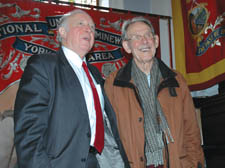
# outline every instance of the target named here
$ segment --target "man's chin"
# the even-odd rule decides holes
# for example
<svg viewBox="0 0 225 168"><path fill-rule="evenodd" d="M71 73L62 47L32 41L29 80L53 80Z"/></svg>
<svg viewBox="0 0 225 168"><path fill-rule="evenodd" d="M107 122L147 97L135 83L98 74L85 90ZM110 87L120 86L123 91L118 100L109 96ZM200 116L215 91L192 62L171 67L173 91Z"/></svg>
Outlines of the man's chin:
<svg viewBox="0 0 225 168"><path fill-rule="evenodd" d="M90 46L82 46L81 49L84 53L86 52L87 53L91 50Z"/></svg>

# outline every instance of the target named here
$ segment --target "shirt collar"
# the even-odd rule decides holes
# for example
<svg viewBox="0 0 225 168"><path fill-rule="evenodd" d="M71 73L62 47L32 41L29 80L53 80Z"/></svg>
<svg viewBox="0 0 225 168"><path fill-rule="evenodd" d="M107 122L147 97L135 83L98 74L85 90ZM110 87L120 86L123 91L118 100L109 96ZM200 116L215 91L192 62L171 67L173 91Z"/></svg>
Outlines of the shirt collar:
<svg viewBox="0 0 225 168"><path fill-rule="evenodd" d="M62 48L66 57L68 61L73 63L76 67L81 68L82 66L83 61L87 62L86 61L86 59L85 56L82 60L79 55L70 49L64 46L62 46Z"/></svg>

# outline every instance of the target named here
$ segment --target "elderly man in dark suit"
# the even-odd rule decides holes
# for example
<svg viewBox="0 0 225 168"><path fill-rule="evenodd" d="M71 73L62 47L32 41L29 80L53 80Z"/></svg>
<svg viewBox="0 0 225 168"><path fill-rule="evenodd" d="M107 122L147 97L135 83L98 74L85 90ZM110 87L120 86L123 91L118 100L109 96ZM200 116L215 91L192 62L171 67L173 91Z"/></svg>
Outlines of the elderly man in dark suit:
<svg viewBox="0 0 225 168"><path fill-rule="evenodd" d="M128 160L126 155L118 133L117 124L114 112L110 103L104 92L103 85L103 80L98 70L86 62L85 56L90 50L94 43L95 24L90 16L82 10L77 9L64 15L59 23L58 32L60 42L62 46L55 54L49 54L35 55L30 58L22 77L16 99L14 120L15 124L15 143L19 168L118 168L129 168Z"/></svg>

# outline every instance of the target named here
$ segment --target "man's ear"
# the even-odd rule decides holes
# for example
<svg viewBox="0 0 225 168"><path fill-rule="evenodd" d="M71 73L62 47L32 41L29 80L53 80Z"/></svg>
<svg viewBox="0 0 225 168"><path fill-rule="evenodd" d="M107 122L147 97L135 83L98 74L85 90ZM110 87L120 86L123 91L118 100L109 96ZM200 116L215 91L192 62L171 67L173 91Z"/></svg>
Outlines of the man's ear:
<svg viewBox="0 0 225 168"><path fill-rule="evenodd" d="M159 36L158 35L154 35L154 37L155 47L158 48L159 44Z"/></svg>
<svg viewBox="0 0 225 168"><path fill-rule="evenodd" d="M123 47L126 52L130 54L131 52L131 51L128 41L123 41L122 44Z"/></svg>
<svg viewBox="0 0 225 168"><path fill-rule="evenodd" d="M58 30L61 37L64 38L66 37L66 31L64 27L60 27L59 30Z"/></svg>

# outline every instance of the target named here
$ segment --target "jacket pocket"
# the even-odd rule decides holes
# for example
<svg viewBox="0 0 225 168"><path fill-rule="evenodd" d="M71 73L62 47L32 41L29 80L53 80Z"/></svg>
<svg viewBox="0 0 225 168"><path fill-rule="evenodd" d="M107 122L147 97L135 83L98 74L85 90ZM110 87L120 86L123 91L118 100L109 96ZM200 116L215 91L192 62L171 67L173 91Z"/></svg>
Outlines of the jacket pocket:
<svg viewBox="0 0 225 168"><path fill-rule="evenodd" d="M180 162L182 167L180 168L194 168L194 165L193 164L189 159L188 155L185 153L184 153L181 155L180 155L179 159L180 157Z"/></svg>

